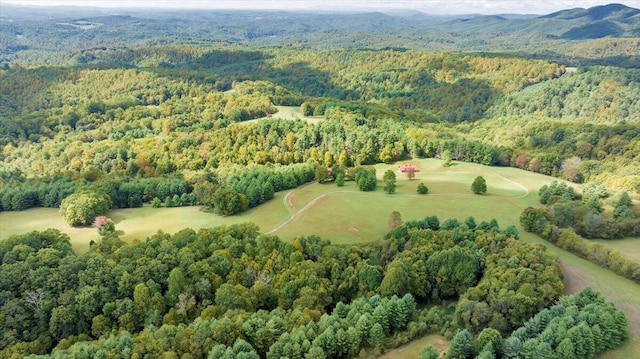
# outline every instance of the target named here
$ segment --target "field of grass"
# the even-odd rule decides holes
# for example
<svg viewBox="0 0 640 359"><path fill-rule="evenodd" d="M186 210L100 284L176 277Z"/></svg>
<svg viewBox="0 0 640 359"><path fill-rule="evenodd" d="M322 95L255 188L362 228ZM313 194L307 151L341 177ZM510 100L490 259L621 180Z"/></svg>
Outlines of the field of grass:
<svg viewBox="0 0 640 359"><path fill-rule="evenodd" d="M142 208L113 210L107 216L114 220L121 239L128 241L135 239L144 239L160 230L169 233L174 233L184 228L198 229L245 222L254 222L264 230L271 228L285 220L290 215L282 200L287 192L276 193L275 198L267 203L236 216L224 217L212 213L204 212L198 207L156 208L146 205ZM57 209L45 208L35 208L18 212L0 212L0 240L16 234L21 234L36 230L42 230L48 228L56 228L70 236L74 250L79 253L88 251L90 240L100 240L96 229L90 227L76 228L69 226L60 215Z"/></svg>
<svg viewBox="0 0 640 359"><path fill-rule="evenodd" d="M588 285L600 291L629 317L632 333L630 340L618 349L604 354L604 359L629 358L640 358L640 285L635 283L552 245L522 229L518 223L519 215L525 207L537 205L537 189L544 184L551 182L554 178L512 168L490 167L464 163L459 163L444 169L441 161L428 159L406 162L418 165L420 170L411 182L399 172L396 193L391 195L384 193L381 182L375 192L360 192L352 181L342 187L332 184L311 184L277 194L273 200L237 216L225 217L200 211L198 207L166 208L157 209L148 207L112 211L108 216L115 220L117 230L121 231L123 240L143 239L160 229L171 234L186 227L195 229L250 221L258 224L263 232L271 232L288 241L297 236L315 234L339 244L379 240L389 230L387 222L391 211L400 211L403 220L421 219L429 215L437 215L441 221L452 216L461 220L472 214L477 221L497 219L502 228L512 224L518 227L522 240L545 244L550 254L559 256L565 275L566 293L575 293ZM100 239L94 228L70 228L62 219L57 210L40 208L19 212L0 212L0 239L16 234L48 228L57 228L70 235L74 248L80 252L86 251L90 241ZM639 238L605 242L635 258L640 257ZM474 196L469 187L476 175L481 175L487 180L488 194ZM429 187L429 195L416 195L416 186L422 181ZM398 164L377 166L377 173L380 180L387 169L397 169ZM417 347L409 357L415 358L426 344L413 344L428 339L424 338L409 344Z"/></svg>
<svg viewBox="0 0 640 359"><path fill-rule="evenodd" d="M279 112L272 114L271 118L278 119L286 119L288 120L301 119L309 123L313 124L317 123L323 119L322 117L308 116L304 116L300 111L300 106L276 106ZM240 122L243 124L254 123L265 119L266 118L262 118Z"/></svg>
<svg viewBox="0 0 640 359"><path fill-rule="evenodd" d="M433 345L441 354L446 351L449 345L449 341L445 337L438 335L428 335L395 349L390 350L377 358L382 359L413 359L417 358L422 350L429 344Z"/></svg>
<svg viewBox="0 0 640 359"><path fill-rule="evenodd" d="M640 237L636 237L634 238L629 238L610 240L591 240L594 242L600 243L609 247L615 249L619 251L628 257L636 261L640 262Z"/></svg>
<svg viewBox="0 0 640 359"><path fill-rule="evenodd" d="M401 173L397 173L397 186L395 194L386 194L383 190L381 182L375 192L360 192L354 182L347 182L344 187L338 187L333 184L313 184L295 190L287 196L287 205L296 215L285 225L273 233L284 239L291 239L296 236L314 234L331 240L336 243L347 243L373 241L381 238L390 230L387 224L390 212L397 211L401 213L403 220L421 219L428 215L437 214L441 220L452 217L463 220L471 214L478 221L496 218L502 227L510 225L518 225L518 215L527 206L536 204L537 198L536 189L554 179L549 177L510 168L495 168L463 163L458 163L448 168L442 168L441 161L433 160L412 161L421 169L413 180L409 180ZM480 174L487 180L488 192L484 195L476 195L471 192L470 185L474 178ZM396 170L398 164L377 166L377 174L380 180L387 169ZM416 186L422 182L429 188L429 195L416 195Z"/></svg>

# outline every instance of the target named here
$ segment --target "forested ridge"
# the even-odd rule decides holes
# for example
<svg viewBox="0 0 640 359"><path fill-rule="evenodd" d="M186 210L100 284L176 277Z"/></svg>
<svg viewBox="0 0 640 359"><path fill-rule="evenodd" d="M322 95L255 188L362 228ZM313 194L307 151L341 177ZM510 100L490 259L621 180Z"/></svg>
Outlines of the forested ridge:
<svg viewBox="0 0 640 359"><path fill-rule="evenodd" d="M411 156L442 157L493 165L510 165L579 182L594 180L612 187L637 192L637 131L636 70L608 68L587 68L561 76L563 67L548 62L495 56L439 54L411 51L274 51L212 50L206 52L196 47L152 48L141 52L150 58L158 56L174 68L142 67L128 69L67 67L9 68L0 74L4 82L1 107L2 114L3 172L24 177L60 174L77 177L92 167L111 175L153 177L171 173L214 169L223 164L289 164L309 161L344 165L394 161ZM277 111L276 105L300 106L302 114L326 118L318 124L277 119L240 127L234 123L267 116ZM203 68L187 69L199 60L205 64Z"/></svg>

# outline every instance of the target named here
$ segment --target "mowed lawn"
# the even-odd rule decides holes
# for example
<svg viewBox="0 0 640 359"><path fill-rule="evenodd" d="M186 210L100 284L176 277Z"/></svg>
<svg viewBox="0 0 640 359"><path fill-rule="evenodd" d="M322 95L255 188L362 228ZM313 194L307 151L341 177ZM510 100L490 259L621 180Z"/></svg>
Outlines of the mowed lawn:
<svg viewBox="0 0 640 359"><path fill-rule="evenodd" d="M254 222L265 232L272 232L287 241L301 235L317 235L337 243L356 243L379 240L389 231L388 218L392 211L400 212L404 220L420 219L430 215L437 215L441 221L451 217L463 220L470 215L475 217L477 222L496 218L502 228L512 224L517 226L522 240L546 245L549 253L559 257L565 274L566 293L574 293L588 286L600 291L628 315L632 332L631 339L617 350L605 353L601 358L640 358L640 285L635 283L552 245L534 235L524 232L519 223L519 215L525 207L537 205L537 189L555 178L511 168L489 167L465 163L454 163L453 167L443 168L440 160L429 159L402 162L417 164L420 170L411 182L398 172L396 194L385 194L381 180L375 192L360 192L352 181L342 187L332 184L309 184L290 191L277 193L274 199L238 216L224 217L201 211L198 207L126 209L111 211L108 216L113 218L123 240L144 239L159 230L174 233L186 227L194 229L244 222ZM64 222L56 209L37 208L19 212L0 212L0 239L34 230L57 228L70 235L75 251L82 252L88 250L89 242L100 238L94 228L71 228ZM633 258L640 258L639 238L606 242ZM402 353L397 352L397 358L416 358L431 336L409 343ZM473 179L480 174L487 180L488 194L475 196L469 189ZM396 170L399 164L376 166L379 180L387 169ZM429 189L429 195L416 195L416 186L423 181Z"/></svg>
<svg viewBox="0 0 640 359"><path fill-rule="evenodd" d="M431 345L435 347L441 355L448 350L449 342L444 336L432 334L413 341L400 347L390 350L377 358L382 359L416 359L427 345Z"/></svg>
<svg viewBox="0 0 640 359"><path fill-rule="evenodd" d="M304 120L308 123L313 124L317 123L323 120L323 117L309 116L304 116L300 111L300 106L275 106L278 110L276 113L272 114L270 118L277 119L293 120L298 119ZM256 123L264 120L268 118L266 117L262 118L250 120L240 122L240 124Z"/></svg>
<svg viewBox="0 0 640 359"><path fill-rule="evenodd" d="M447 218L456 218L462 221L469 216L474 216L477 221L497 219L501 226L517 225L520 212L528 205L535 205L537 200L537 188L553 180L549 177L510 168L495 168L457 162L453 167L443 168L439 160L422 160L407 162L417 164L420 170L412 180L408 180L404 174L397 172L397 165L377 165L377 175L380 181L386 170L396 170L397 182L396 194L384 193L382 180L374 192L360 192L354 182L346 182L344 187L337 187L334 183L320 184L316 183L296 189L287 197L287 205L294 211L295 217L273 234L289 240L297 236L314 234L337 243L348 243L373 241L381 238L389 231L388 220L392 211L399 211L404 221L420 219L430 215L437 215L441 221ZM488 189L487 195L474 195L469 187L478 174L486 178ZM422 181L429 189L429 195L417 195L416 188Z"/></svg>
<svg viewBox="0 0 640 359"><path fill-rule="evenodd" d="M593 242L599 243L607 246L614 249L618 250L626 256L640 262L640 237L633 238L629 238L609 240L593 240Z"/></svg>
<svg viewBox="0 0 640 359"><path fill-rule="evenodd" d="M275 198L267 203L236 216L224 217L211 213L202 211L200 207L154 208L148 205L141 208L112 210L107 216L115 221L116 229L120 234L120 238L127 242L136 239L143 240L160 230L169 233L174 233L185 228L198 229L245 222L254 222L264 231L283 221L290 215L282 200L286 192L276 194ZM77 253L87 252L91 240L96 241L100 239L96 229L89 227L75 228L68 225L63 219L57 209L45 208L36 208L17 212L0 212L0 240L16 234L23 234L31 231L55 228L69 235L74 249Z"/></svg>

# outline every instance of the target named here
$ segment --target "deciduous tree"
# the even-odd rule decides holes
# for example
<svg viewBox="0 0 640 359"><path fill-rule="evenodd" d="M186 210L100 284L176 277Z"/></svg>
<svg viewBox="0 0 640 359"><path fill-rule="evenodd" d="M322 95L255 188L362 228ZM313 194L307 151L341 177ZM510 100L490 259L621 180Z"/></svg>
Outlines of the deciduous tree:
<svg viewBox="0 0 640 359"><path fill-rule="evenodd" d="M477 176L474 180L471 186L471 190L476 194L483 194L487 192L487 188L486 181L482 176Z"/></svg>

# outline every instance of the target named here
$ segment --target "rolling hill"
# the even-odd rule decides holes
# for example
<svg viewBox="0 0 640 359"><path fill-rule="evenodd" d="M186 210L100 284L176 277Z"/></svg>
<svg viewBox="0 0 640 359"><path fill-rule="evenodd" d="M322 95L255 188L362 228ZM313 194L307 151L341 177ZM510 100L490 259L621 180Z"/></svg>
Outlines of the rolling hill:
<svg viewBox="0 0 640 359"><path fill-rule="evenodd" d="M305 12L281 11L185 10L172 11L162 10L73 8L54 8L45 16L43 9L4 5L0 22L0 62L20 61L43 62L42 55L125 43L130 47L153 44L185 43L210 44L225 42L256 47L291 45L315 48L360 48L377 49L390 47L447 51L505 51L538 54L545 48L557 48L578 56L589 58L596 63L603 63L594 52L577 53L572 45L590 40L608 38L632 38L640 35L640 10L620 4L610 4L587 9L581 8L569 9L542 16L505 14L499 15L434 16L415 11L370 12L361 11L343 12L327 11ZM622 49L615 54L622 56L638 55ZM557 61L561 56L551 57Z"/></svg>

